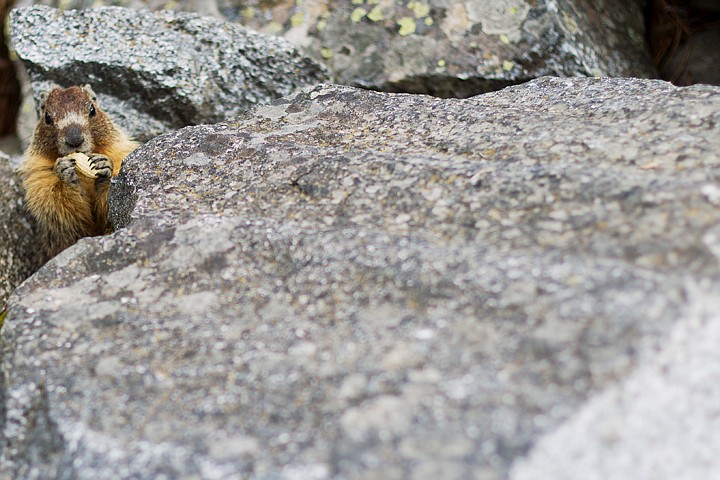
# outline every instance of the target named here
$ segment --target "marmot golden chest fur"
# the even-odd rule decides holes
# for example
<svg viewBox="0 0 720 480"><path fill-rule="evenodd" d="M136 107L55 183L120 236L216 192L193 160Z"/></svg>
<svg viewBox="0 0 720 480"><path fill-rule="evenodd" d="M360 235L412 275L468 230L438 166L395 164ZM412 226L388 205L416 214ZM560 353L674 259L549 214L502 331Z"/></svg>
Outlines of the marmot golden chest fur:
<svg viewBox="0 0 720 480"><path fill-rule="evenodd" d="M42 98L39 120L32 139L19 170L23 181L27 206L38 225L41 245L48 257L53 256L74 243L81 237L106 234L108 230L108 193L110 177L118 174L123 159L138 146L99 107L96 95L88 85L80 87L74 86L66 89L54 88ZM94 178L76 171L74 152L82 152L88 156Z"/></svg>

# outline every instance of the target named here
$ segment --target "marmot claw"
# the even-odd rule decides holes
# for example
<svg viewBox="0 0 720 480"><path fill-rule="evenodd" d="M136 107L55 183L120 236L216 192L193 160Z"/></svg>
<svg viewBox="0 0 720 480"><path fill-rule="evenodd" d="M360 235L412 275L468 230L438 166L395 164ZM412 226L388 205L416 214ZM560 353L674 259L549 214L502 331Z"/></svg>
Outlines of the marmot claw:
<svg viewBox="0 0 720 480"><path fill-rule="evenodd" d="M103 155L94 153L89 155L92 168L96 173L96 179L104 181L109 179L112 175L113 167L112 163L109 158Z"/></svg>

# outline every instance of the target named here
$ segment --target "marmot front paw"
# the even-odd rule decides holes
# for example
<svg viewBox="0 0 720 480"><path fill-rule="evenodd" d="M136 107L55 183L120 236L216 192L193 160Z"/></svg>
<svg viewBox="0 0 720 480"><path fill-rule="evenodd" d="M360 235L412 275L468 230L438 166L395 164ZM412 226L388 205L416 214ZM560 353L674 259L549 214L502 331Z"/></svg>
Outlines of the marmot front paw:
<svg viewBox="0 0 720 480"><path fill-rule="evenodd" d="M89 161L93 170L95 173L96 181L105 181L109 180L112 174L113 170L113 165L110 159L106 156L99 154L94 153L89 155L90 158Z"/></svg>
<svg viewBox="0 0 720 480"><path fill-rule="evenodd" d="M64 183L71 185L78 185L78 177L76 172L74 159L66 156L57 159L55 163L53 171Z"/></svg>

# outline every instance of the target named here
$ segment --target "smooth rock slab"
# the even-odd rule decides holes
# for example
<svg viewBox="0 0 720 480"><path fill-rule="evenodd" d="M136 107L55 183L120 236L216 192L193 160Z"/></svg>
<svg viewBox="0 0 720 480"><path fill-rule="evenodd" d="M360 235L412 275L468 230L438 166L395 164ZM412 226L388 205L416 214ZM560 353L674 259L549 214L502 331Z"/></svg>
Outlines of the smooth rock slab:
<svg viewBox="0 0 720 480"><path fill-rule="evenodd" d="M548 78L463 101L377 93L324 84L250 111L224 124L188 128L154 139L127 159L112 187L112 220L119 230L111 236L83 240L54 259L15 292L4 327L3 449L0 471L35 478L157 477L286 479L505 478L526 454L607 388L614 388L649 361L679 321L698 308L686 296L696 284L714 295L718 290L718 173L720 90L708 86L678 89L658 80ZM653 457L652 437L638 453Z"/></svg>
<svg viewBox="0 0 720 480"><path fill-rule="evenodd" d="M88 83L92 85L105 109L135 137L142 140L188 125L215 123L237 114L247 108L288 94L300 87L328 80L326 70L284 40L250 31L238 25L189 13L139 11L118 7L63 11L43 6L14 9L11 14L11 36L16 51L28 70L35 95L51 82L65 86Z"/></svg>
<svg viewBox="0 0 720 480"><path fill-rule="evenodd" d="M720 358L717 354L717 346L720 339L720 321L717 291L705 291L697 285L689 285L689 312L673 330L662 351L618 385L595 397L561 427L538 442L528 459L518 463L509 477L513 480L528 480L542 478L565 480L577 479L598 480L611 478L620 480L685 479L712 479L720 476L720 466L716 453L720 447L716 433L720 427L717 399L720 395Z"/></svg>

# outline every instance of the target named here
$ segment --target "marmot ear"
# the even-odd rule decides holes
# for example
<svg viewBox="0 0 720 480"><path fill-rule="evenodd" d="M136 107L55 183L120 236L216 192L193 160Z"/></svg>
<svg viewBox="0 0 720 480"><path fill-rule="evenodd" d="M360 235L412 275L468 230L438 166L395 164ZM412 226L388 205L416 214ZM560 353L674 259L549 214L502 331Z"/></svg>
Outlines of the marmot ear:
<svg viewBox="0 0 720 480"><path fill-rule="evenodd" d="M89 84L86 84L82 86L82 89L86 91L91 98L93 102L97 102L97 96Z"/></svg>
<svg viewBox="0 0 720 480"><path fill-rule="evenodd" d="M40 91L38 98L38 102L39 110L44 110L47 99L49 95L49 91L42 91L41 93Z"/></svg>
<svg viewBox="0 0 720 480"><path fill-rule="evenodd" d="M41 85L33 86L38 93L34 96L35 102L35 106L39 116L42 116L43 112L45 108L47 99L51 91L62 87L53 82L43 82Z"/></svg>
<svg viewBox="0 0 720 480"><path fill-rule="evenodd" d="M49 95L49 90L44 90L39 93L36 99L35 105L38 115L38 117L42 117L46 105L47 99Z"/></svg>

